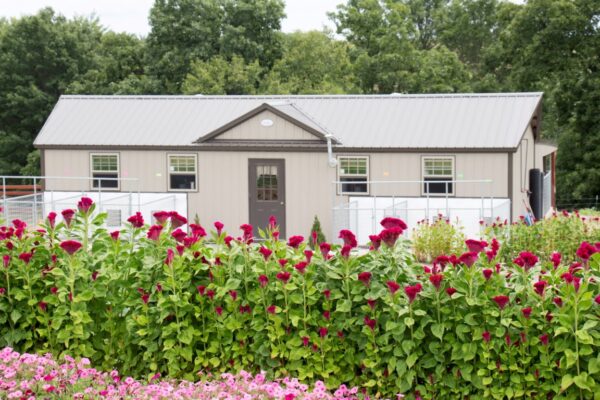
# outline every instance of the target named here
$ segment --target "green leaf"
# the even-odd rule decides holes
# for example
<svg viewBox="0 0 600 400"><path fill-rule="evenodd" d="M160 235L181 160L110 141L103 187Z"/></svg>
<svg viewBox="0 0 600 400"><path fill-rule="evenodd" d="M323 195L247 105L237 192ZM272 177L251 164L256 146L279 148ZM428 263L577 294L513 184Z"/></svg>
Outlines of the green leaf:
<svg viewBox="0 0 600 400"><path fill-rule="evenodd" d="M11 313L11 320L15 323L19 320L22 315L19 310L15 308Z"/></svg>
<svg viewBox="0 0 600 400"><path fill-rule="evenodd" d="M406 317L404 320L405 325L409 327L413 326L415 322L413 318L409 317Z"/></svg>
<svg viewBox="0 0 600 400"><path fill-rule="evenodd" d="M413 366L416 362L418 358L418 356L416 353L412 353L407 357L406 362L408 368L412 368Z"/></svg>
<svg viewBox="0 0 600 400"><path fill-rule="evenodd" d="M336 312L345 313L346 313L350 312L352 307L352 303L351 301L346 299L337 303Z"/></svg>
<svg viewBox="0 0 600 400"><path fill-rule="evenodd" d="M595 374L598 372L600 372L600 359L596 358L592 358L589 360L588 367L588 373L591 375Z"/></svg>
<svg viewBox="0 0 600 400"><path fill-rule="evenodd" d="M568 368L575 364L577 360L577 356L575 352L569 349L567 349L564 351L566 358L567 364L567 368Z"/></svg>
<svg viewBox="0 0 600 400"><path fill-rule="evenodd" d="M587 379L588 379L588 375L586 372L582 372L581 374L573 378L573 381L576 385L578 387L581 389L587 390L591 390L591 388L588 384Z"/></svg>
<svg viewBox="0 0 600 400"><path fill-rule="evenodd" d="M567 374L563 376L561 383L561 391L565 391L567 389L572 385L573 381L573 379L571 375L569 374Z"/></svg>
<svg viewBox="0 0 600 400"><path fill-rule="evenodd" d="M593 344L594 341L590 334L589 335L588 331L582 330L580 330L576 332L576 335L580 343L585 344Z"/></svg>
<svg viewBox="0 0 600 400"><path fill-rule="evenodd" d="M444 326L441 324L435 324L431 325L431 330L434 336L439 339L441 340L443 338L444 330Z"/></svg>

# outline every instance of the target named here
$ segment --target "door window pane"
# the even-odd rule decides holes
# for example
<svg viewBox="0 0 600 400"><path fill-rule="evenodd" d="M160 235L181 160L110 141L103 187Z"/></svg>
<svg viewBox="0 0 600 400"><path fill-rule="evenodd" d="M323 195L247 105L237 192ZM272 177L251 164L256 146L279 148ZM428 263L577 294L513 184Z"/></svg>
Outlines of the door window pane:
<svg viewBox="0 0 600 400"><path fill-rule="evenodd" d="M278 178L277 180L278 168L276 165L259 165L256 167L257 179L256 186L257 200L262 201L274 201L278 200Z"/></svg>

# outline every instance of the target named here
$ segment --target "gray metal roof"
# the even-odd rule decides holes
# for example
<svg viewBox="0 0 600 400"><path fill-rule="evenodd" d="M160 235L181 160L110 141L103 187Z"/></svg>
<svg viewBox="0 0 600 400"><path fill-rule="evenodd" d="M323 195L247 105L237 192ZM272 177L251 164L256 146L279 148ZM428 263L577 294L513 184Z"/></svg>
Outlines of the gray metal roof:
<svg viewBox="0 0 600 400"><path fill-rule="evenodd" d="M194 142L265 103L269 104L306 125L333 135L343 148L386 149L390 148L409 149L445 148L460 149L515 149L541 101L542 93L502 93L496 94L388 95L365 96L355 95L334 96L330 95L268 96L62 96L59 100L35 141L35 146L142 146L146 147L201 146Z"/></svg>

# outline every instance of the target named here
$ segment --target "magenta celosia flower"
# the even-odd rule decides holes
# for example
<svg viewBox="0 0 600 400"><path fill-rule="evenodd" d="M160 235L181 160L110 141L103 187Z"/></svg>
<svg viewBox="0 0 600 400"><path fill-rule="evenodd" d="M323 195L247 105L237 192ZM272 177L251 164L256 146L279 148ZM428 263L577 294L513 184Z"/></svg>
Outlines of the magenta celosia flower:
<svg viewBox="0 0 600 400"><path fill-rule="evenodd" d="M554 299L553 297L553 302L556 306L561 307L562 307L563 303L562 299L559 297L555 297Z"/></svg>
<svg viewBox="0 0 600 400"><path fill-rule="evenodd" d="M47 216L48 224L48 226L52 229L54 229L57 215L55 212L49 212Z"/></svg>
<svg viewBox="0 0 600 400"><path fill-rule="evenodd" d="M50 290L51 294L57 294L58 290L58 287L52 287Z"/></svg>
<svg viewBox="0 0 600 400"><path fill-rule="evenodd" d="M4 268L8 268L10 263L11 258L10 255L6 254L2 256L3 260L3 264Z"/></svg>
<svg viewBox="0 0 600 400"><path fill-rule="evenodd" d="M47 310L47 308L48 304L46 302L40 301L38 304L39 307L42 312L46 312Z"/></svg>
<svg viewBox="0 0 600 400"><path fill-rule="evenodd" d="M319 335L321 338L325 338L326 337L328 333L328 329L325 327L321 327L319 330Z"/></svg>
<svg viewBox="0 0 600 400"><path fill-rule="evenodd" d="M84 214L88 213L88 212L93 204L93 200L91 198L87 197L82 197L78 203L77 206L79 211L83 213Z"/></svg>
<svg viewBox="0 0 600 400"><path fill-rule="evenodd" d="M328 243L324 242L318 245L323 258L326 260L329 258L329 253L331 250L331 245Z"/></svg>
<svg viewBox="0 0 600 400"><path fill-rule="evenodd" d="M400 289L400 285L396 282L391 280L386 282L387 286L391 294L393 295Z"/></svg>
<svg viewBox="0 0 600 400"><path fill-rule="evenodd" d="M401 228L397 227L391 227L393 228L385 229L379 233L379 237L380 237L382 242L388 247L392 248L402 233L403 231Z"/></svg>
<svg viewBox="0 0 600 400"><path fill-rule="evenodd" d="M532 309L531 307L526 307L521 310L523 316L527 319L529 319L531 315Z"/></svg>
<svg viewBox="0 0 600 400"><path fill-rule="evenodd" d="M215 291L211 289L210 289L206 291L206 296L212 301L214 299L215 295Z"/></svg>
<svg viewBox="0 0 600 400"><path fill-rule="evenodd" d="M144 292L144 293L141 294L141 299L144 304L148 304L150 297L150 295L149 294Z"/></svg>
<svg viewBox="0 0 600 400"><path fill-rule="evenodd" d="M354 233L349 230L345 229L339 232L339 234L338 238L342 239L344 243L344 245L349 246L353 248L357 247L357 241L355 236Z"/></svg>
<svg viewBox="0 0 600 400"><path fill-rule="evenodd" d="M262 245L259 249L259 252L262 254L265 261L271 256L272 252L273 251L263 246Z"/></svg>
<svg viewBox="0 0 600 400"><path fill-rule="evenodd" d="M471 267L475 262L478 258L478 253L474 252L465 252L459 257L458 261L468 267Z"/></svg>
<svg viewBox="0 0 600 400"><path fill-rule="evenodd" d="M311 235L313 243L313 249L318 243L318 232L313 230L311 233Z"/></svg>
<svg viewBox="0 0 600 400"><path fill-rule="evenodd" d="M216 308L215 306L215 311L218 316L221 316L223 312L223 308L221 306L217 306Z"/></svg>
<svg viewBox="0 0 600 400"><path fill-rule="evenodd" d="M288 261L287 259L279 259L278 262L279 264L282 269L287 265Z"/></svg>
<svg viewBox="0 0 600 400"><path fill-rule="evenodd" d="M174 254L173 250L169 248L167 251L167 255L165 259L165 264L169 266L171 265L174 259Z"/></svg>
<svg viewBox="0 0 600 400"><path fill-rule="evenodd" d="M120 231L116 230L118 231L114 231L110 233L111 238L115 241L117 241L118 240L120 235Z"/></svg>
<svg viewBox="0 0 600 400"><path fill-rule="evenodd" d="M419 283L416 284L411 286L407 286L403 289L410 303L414 302L414 301L419 292L420 293L422 289L422 285Z"/></svg>
<svg viewBox="0 0 600 400"><path fill-rule="evenodd" d="M372 319L367 316L364 317L364 322L367 327L373 331L375 330L376 324L376 320L374 319Z"/></svg>
<svg viewBox="0 0 600 400"><path fill-rule="evenodd" d="M369 239L371 244L371 249L373 250L377 250L380 248L381 244L381 237L378 235L369 235Z"/></svg>
<svg viewBox="0 0 600 400"><path fill-rule="evenodd" d="M407 224L406 226L405 222L398 218L390 217L386 217L380 221L380 224L384 229L399 228L403 231L407 229Z"/></svg>
<svg viewBox="0 0 600 400"><path fill-rule="evenodd" d="M358 280L360 280L364 284L367 286L369 286L370 280L372 275L370 272L366 271L364 272L360 272L358 275Z"/></svg>
<svg viewBox="0 0 600 400"><path fill-rule="evenodd" d="M149 229L147 233L147 238L151 240L156 241L159 239L161 231L162 231L163 227L160 225L154 225L149 228Z"/></svg>
<svg viewBox="0 0 600 400"><path fill-rule="evenodd" d="M171 234L172 237L178 242L183 242L187 235L184 231L179 228L176 228Z"/></svg>
<svg viewBox="0 0 600 400"><path fill-rule="evenodd" d="M520 252L519 257L519 258L523 260L524 266L528 269L533 267L537 264L539 260L537 256L530 252L524 251L525 252Z"/></svg>
<svg viewBox="0 0 600 400"><path fill-rule="evenodd" d="M489 343L491 339L491 335L489 331L484 331L482 334L482 336L483 340L487 343Z"/></svg>
<svg viewBox="0 0 600 400"><path fill-rule="evenodd" d="M304 274L306 268L308 264L305 260L294 265L294 267L300 274Z"/></svg>
<svg viewBox="0 0 600 400"><path fill-rule="evenodd" d="M493 270L489 269L484 269L482 272L485 279L488 280L490 279L493 273Z"/></svg>
<svg viewBox="0 0 600 400"><path fill-rule="evenodd" d="M171 211L169 214L172 228L175 229L187 224L187 219L183 216L182 216L175 211Z"/></svg>
<svg viewBox="0 0 600 400"><path fill-rule="evenodd" d="M441 274L433 274L429 276L429 280L437 290L439 290L443 279L443 275Z"/></svg>
<svg viewBox="0 0 600 400"><path fill-rule="evenodd" d="M555 269L560 265L562 256L561 257L561 253L557 252L553 252L550 259Z"/></svg>
<svg viewBox="0 0 600 400"><path fill-rule="evenodd" d="M597 295L594 300L596 304L600 305L600 295Z"/></svg>
<svg viewBox="0 0 600 400"><path fill-rule="evenodd" d="M488 245L489 244L485 241L480 241L472 239L469 239L465 241L465 243L470 253L471 252L479 253L482 252Z"/></svg>
<svg viewBox="0 0 600 400"><path fill-rule="evenodd" d="M306 262L310 264L314 253L313 252L313 251L308 249L304 251L305 259L306 257Z"/></svg>
<svg viewBox="0 0 600 400"><path fill-rule="evenodd" d="M144 219L141 213L137 211L134 215L129 217L127 221L135 228L139 228L143 227L144 223Z"/></svg>
<svg viewBox="0 0 600 400"><path fill-rule="evenodd" d="M452 287L448 287L446 290L446 292L450 297L458 291L456 289Z"/></svg>
<svg viewBox="0 0 600 400"><path fill-rule="evenodd" d="M433 265L438 265L440 266L443 271L445 267L450 261L450 259L448 256L444 255L439 255L441 256L436 257L433 262Z"/></svg>
<svg viewBox="0 0 600 400"><path fill-rule="evenodd" d="M310 338L306 336L304 336L300 339L302 339L303 345L303 346L307 347L308 346L310 342Z"/></svg>
<svg viewBox="0 0 600 400"><path fill-rule="evenodd" d="M290 273L286 271L283 271L276 274L276 278L282 282L282 283L286 284L289 280L291 276L291 274Z"/></svg>
<svg viewBox="0 0 600 400"><path fill-rule="evenodd" d="M541 343L545 346L548 345L549 340L549 336L546 334L542 334L539 338Z"/></svg>
<svg viewBox="0 0 600 400"><path fill-rule="evenodd" d="M584 243L583 241L578 249L577 248L576 254L579 258L585 262L594 254L599 251L598 250L595 246L591 244L586 241L584 241Z"/></svg>
<svg viewBox="0 0 600 400"><path fill-rule="evenodd" d="M377 300L373 299L367 299L367 303L371 310L374 310L377 304Z"/></svg>
<svg viewBox="0 0 600 400"><path fill-rule="evenodd" d="M353 248L349 245L343 245L343 246L340 251L340 255L345 259L348 259L351 253L352 249Z"/></svg>
<svg viewBox="0 0 600 400"><path fill-rule="evenodd" d="M201 225L191 223L193 224L189 224L189 227L191 231L191 235L196 238L202 238L206 236L207 236L207 234L205 230Z"/></svg>
<svg viewBox="0 0 600 400"><path fill-rule="evenodd" d="M533 286L535 291L538 295L543 296L544 294L545 289L549 282L542 280L539 281L534 283Z"/></svg>
<svg viewBox="0 0 600 400"><path fill-rule="evenodd" d="M99 273L98 271L93 271L91 275L91 279L92 281L96 281L97 277L98 277Z"/></svg>
<svg viewBox="0 0 600 400"><path fill-rule="evenodd" d="M239 309L240 314L249 314L251 313L251 309L250 305L241 305L240 304Z"/></svg>
<svg viewBox="0 0 600 400"><path fill-rule="evenodd" d="M236 301L237 299L238 294L236 290L231 290L230 289L229 294L233 301Z"/></svg>
<svg viewBox="0 0 600 400"><path fill-rule="evenodd" d="M222 222L218 221L216 221L215 223L214 221L214 226L217 232L218 233L216 234L220 236L222 232L223 227L224 229L224 224Z"/></svg>
<svg viewBox="0 0 600 400"><path fill-rule="evenodd" d="M269 281L268 277L265 275L260 275L258 278L259 283L262 288L266 287Z"/></svg>
<svg viewBox="0 0 600 400"><path fill-rule="evenodd" d="M330 320L330 312L329 310L325 310L323 313L323 317L327 320Z"/></svg>
<svg viewBox="0 0 600 400"><path fill-rule="evenodd" d="M492 299L498 306L501 310L505 308L509 301L509 297L505 295L498 295L492 298Z"/></svg>
<svg viewBox="0 0 600 400"><path fill-rule="evenodd" d="M276 229L277 223L276 217L272 215L269 218L269 229L273 230Z"/></svg>
<svg viewBox="0 0 600 400"><path fill-rule="evenodd" d="M224 239L224 244L225 242L226 246L231 247L231 243L234 239L234 238L230 236L226 236Z"/></svg>
<svg viewBox="0 0 600 400"><path fill-rule="evenodd" d="M271 314L275 314L276 312L276 307L275 305L271 305L267 307L267 313Z"/></svg>
<svg viewBox="0 0 600 400"><path fill-rule="evenodd" d="M323 294L327 300L329 300L331 295L331 291L329 289L325 289L324 291L323 289Z"/></svg>
<svg viewBox="0 0 600 400"><path fill-rule="evenodd" d="M242 224L240 227L243 233L243 240L248 244L252 243L253 237L253 229L252 225L246 224Z"/></svg>
<svg viewBox="0 0 600 400"><path fill-rule="evenodd" d="M154 213L153 216L155 219L157 224L163 225L166 224L166 223L170 217L170 213L166 211L158 211Z"/></svg>
<svg viewBox="0 0 600 400"><path fill-rule="evenodd" d="M0 296L1 296L5 295L6 291L6 288L2 287L0 287Z"/></svg>
<svg viewBox="0 0 600 400"><path fill-rule="evenodd" d="M69 227L70 227L72 221L75 214L75 211L71 209L66 209L61 212L61 214L68 228Z"/></svg>
<svg viewBox="0 0 600 400"><path fill-rule="evenodd" d="M156 287L156 291L159 292L163 291L162 290L162 285L159 283L157 283L155 287Z"/></svg>
<svg viewBox="0 0 600 400"><path fill-rule="evenodd" d="M295 236L291 236L288 240L288 246L293 247L291 248L297 249L302 242L304 241L304 237L302 236L297 235Z"/></svg>
<svg viewBox="0 0 600 400"><path fill-rule="evenodd" d="M29 264L33 256L33 253L31 252L25 252L27 253L22 253L18 256L20 260L22 260L25 264Z"/></svg>
<svg viewBox="0 0 600 400"><path fill-rule="evenodd" d="M206 287L202 285L198 285L200 286L197 286L197 290L200 295L200 296L204 296L206 289Z"/></svg>

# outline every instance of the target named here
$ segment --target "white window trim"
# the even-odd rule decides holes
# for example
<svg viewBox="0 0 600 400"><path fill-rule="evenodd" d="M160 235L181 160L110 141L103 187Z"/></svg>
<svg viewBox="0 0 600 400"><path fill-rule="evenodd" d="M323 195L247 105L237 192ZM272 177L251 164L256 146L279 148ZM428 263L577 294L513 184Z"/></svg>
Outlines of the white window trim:
<svg viewBox="0 0 600 400"><path fill-rule="evenodd" d="M368 196L370 193L370 185L369 181L370 171L370 157L367 155L337 155L337 166L336 170L338 183L337 188L338 195L359 196ZM341 174L340 167L341 169L341 160L349 158L361 158L366 160L366 174ZM367 188L366 192L343 192L343 183L341 183L342 177L349 177L366 178L366 182Z"/></svg>
<svg viewBox="0 0 600 400"><path fill-rule="evenodd" d="M120 166L120 153L109 153L97 152L95 153L90 153L90 177L92 178L90 181L90 190L96 191L100 189L100 190L105 191L118 191L121 189L120 180L121 175ZM94 187L94 173L103 174L112 173L116 172L110 171L94 171L94 167L93 160L94 156L117 156L117 172L116 170L117 180L117 188Z"/></svg>
<svg viewBox="0 0 600 400"><path fill-rule="evenodd" d="M422 196L437 197L455 196L456 188L456 182L452 182L452 190L447 193L427 193L425 190L425 182L426 178L443 178L441 179L449 178L453 181L455 181L455 176L456 172L455 167L455 155L422 155L421 158L421 176L423 182L421 186L421 192ZM452 174L450 175L441 176L425 175L425 161L435 159L436 159L450 160L451 164Z"/></svg>
<svg viewBox="0 0 600 400"><path fill-rule="evenodd" d="M169 192L198 192L198 155L195 153L172 153L167 155L167 188ZM194 183L194 189L171 189L171 175L190 175L190 172L171 172L171 157L193 157L195 169L194 174L195 178Z"/></svg>

